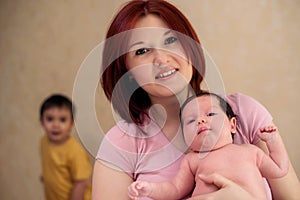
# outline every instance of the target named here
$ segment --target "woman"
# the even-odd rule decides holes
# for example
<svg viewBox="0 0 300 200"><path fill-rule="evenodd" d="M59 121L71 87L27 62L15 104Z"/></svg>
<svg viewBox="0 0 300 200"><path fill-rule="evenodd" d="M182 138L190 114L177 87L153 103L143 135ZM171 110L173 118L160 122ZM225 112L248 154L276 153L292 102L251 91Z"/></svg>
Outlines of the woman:
<svg viewBox="0 0 300 200"><path fill-rule="evenodd" d="M101 80L102 87L107 97L112 103L115 110L123 119L107 133L100 146L94 168L93 181L93 199L127 199L127 187L135 180L163 181L171 179L177 172L182 156L182 152L186 150L180 129L179 111L180 103L194 92L199 92L205 69L205 62L199 39L189 22L177 8L165 1L151 0L147 1L131 1L118 12L111 24L106 36L107 40L105 46L103 56L103 72ZM272 124L272 117L263 106L251 98L240 94L236 94L226 97L238 117L237 132L234 143L254 143L265 151L266 145L255 136L259 128ZM202 177L206 182L214 184L221 189L217 192L193 198L196 199L204 199L208 196L212 199L253 199L249 194L232 182L216 174L206 177ZM299 197L299 182L291 164L288 175L280 179L268 180L274 199L291 199Z"/></svg>

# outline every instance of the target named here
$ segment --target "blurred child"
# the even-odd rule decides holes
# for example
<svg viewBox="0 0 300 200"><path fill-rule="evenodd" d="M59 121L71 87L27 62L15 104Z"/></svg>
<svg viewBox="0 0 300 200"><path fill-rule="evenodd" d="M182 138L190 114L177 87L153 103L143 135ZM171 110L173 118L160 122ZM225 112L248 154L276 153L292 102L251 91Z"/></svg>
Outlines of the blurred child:
<svg viewBox="0 0 300 200"><path fill-rule="evenodd" d="M44 100L40 108L40 122L46 134L41 139L42 178L46 197L47 200L91 200L91 192L90 177L92 168L87 154L80 144L70 135L74 122L74 109L71 100L64 96L57 94L58 95L53 95Z"/></svg>
<svg viewBox="0 0 300 200"><path fill-rule="evenodd" d="M146 196L155 199L179 199L187 195L194 189L193 196L210 193L219 189L215 185L206 183L202 180L206 176L214 173L218 173L238 184L251 194L256 199L267 199L267 195L262 176L268 178L279 178L287 174L289 165L287 152L285 150L283 142L280 140L276 126L262 127L258 134L261 139L266 142L270 153L270 157L254 145L248 144L239 145L233 144L233 136L236 131L236 122L237 118L229 105L224 99L214 93L202 92L195 96L188 98L182 107L180 115L183 134L186 142L191 152L186 155L181 163L180 170L171 182L153 183L142 181L132 183L128 192L130 198L135 199L142 196Z"/></svg>

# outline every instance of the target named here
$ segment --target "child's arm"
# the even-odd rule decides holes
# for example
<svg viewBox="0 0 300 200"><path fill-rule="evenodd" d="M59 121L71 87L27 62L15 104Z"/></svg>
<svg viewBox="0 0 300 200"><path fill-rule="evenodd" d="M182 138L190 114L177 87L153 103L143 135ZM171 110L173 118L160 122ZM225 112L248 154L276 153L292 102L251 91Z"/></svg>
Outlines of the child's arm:
<svg viewBox="0 0 300 200"><path fill-rule="evenodd" d="M73 187L71 192L71 196L70 200L82 200L84 199L85 191L87 188L89 184L89 180L79 180L81 181L76 181L73 183Z"/></svg>
<svg viewBox="0 0 300 200"><path fill-rule="evenodd" d="M190 192L191 192L194 186L195 177L191 170L189 165L189 161L185 157L182 162L179 170L175 177L173 178L171 182L165 182L155 183L151 182L139 181L132 183L128 188L128 194L131 199L138 199L138 197L146 196L155 199L165 199L163 200L170 199L179 199L186 196Z"/></svg>
<svg viewBox="0 0 300 200"><path fill-rule="evenodd" d="M266 144L268 148L269 152L269 156L268 156L264 154L261 158L259 165L262 175L267 178L279 178L287 174L289 166L289 160L288 155L285 149L284 144L279 135L279 133L276 127L274 126L269 126L267 127L261 128L259 133L258 134L258 135L262 141L266 142Z"/></svg>

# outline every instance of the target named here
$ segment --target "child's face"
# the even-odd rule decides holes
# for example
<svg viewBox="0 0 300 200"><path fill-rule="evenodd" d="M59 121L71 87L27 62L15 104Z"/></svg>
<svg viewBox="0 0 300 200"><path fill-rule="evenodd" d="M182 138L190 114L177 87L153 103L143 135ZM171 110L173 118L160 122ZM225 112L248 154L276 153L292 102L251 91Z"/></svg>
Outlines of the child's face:
<svg viewBox="0 0 300 200"><path fill-rule="evenodd" d="M46 110L45 110L41 120L41 124L43 127L51 143L56 144L61 144L67 140L69 138L71 130L73 126L73 122L70 110L68 108L64 107L52 107Z"/></svg>
<svg viewBox="0 0 300 200"><path fill-rule="evenodd" d="M235 117L229 120L225 113L222 109L218 100L216 97L212 96L204 95L196 98L192 100L187 104L182 112L183 131L185 140L189 146L192 151L201 152L205 152L220 148L221 147L232 142L231 132L235 132L236 122Z"/></svg>

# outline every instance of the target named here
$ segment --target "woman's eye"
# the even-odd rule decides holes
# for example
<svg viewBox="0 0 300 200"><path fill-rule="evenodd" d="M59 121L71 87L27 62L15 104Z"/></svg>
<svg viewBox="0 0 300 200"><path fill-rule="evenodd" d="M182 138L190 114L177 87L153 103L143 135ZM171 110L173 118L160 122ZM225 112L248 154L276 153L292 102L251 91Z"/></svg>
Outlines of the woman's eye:
<svg viewBox="0 0 300 200"><path fill-rule="evenodd" d="M141 48L137 50L136 49L135 55L141 55L149 51L149 48Z"/></svg>
<svg viewBox="0 0 300 200"><path fill-rule="evenodd" d="M177 42L177 38L175 37L170 37L165 40L165 44L170 44L175 42L176 40Z"/></svg>
<svg viewBox="0 0 300 200"><path fill-rule="evenodd" d="M208 113L207 116L213 116L217 115L217 113Z"/></svg>

